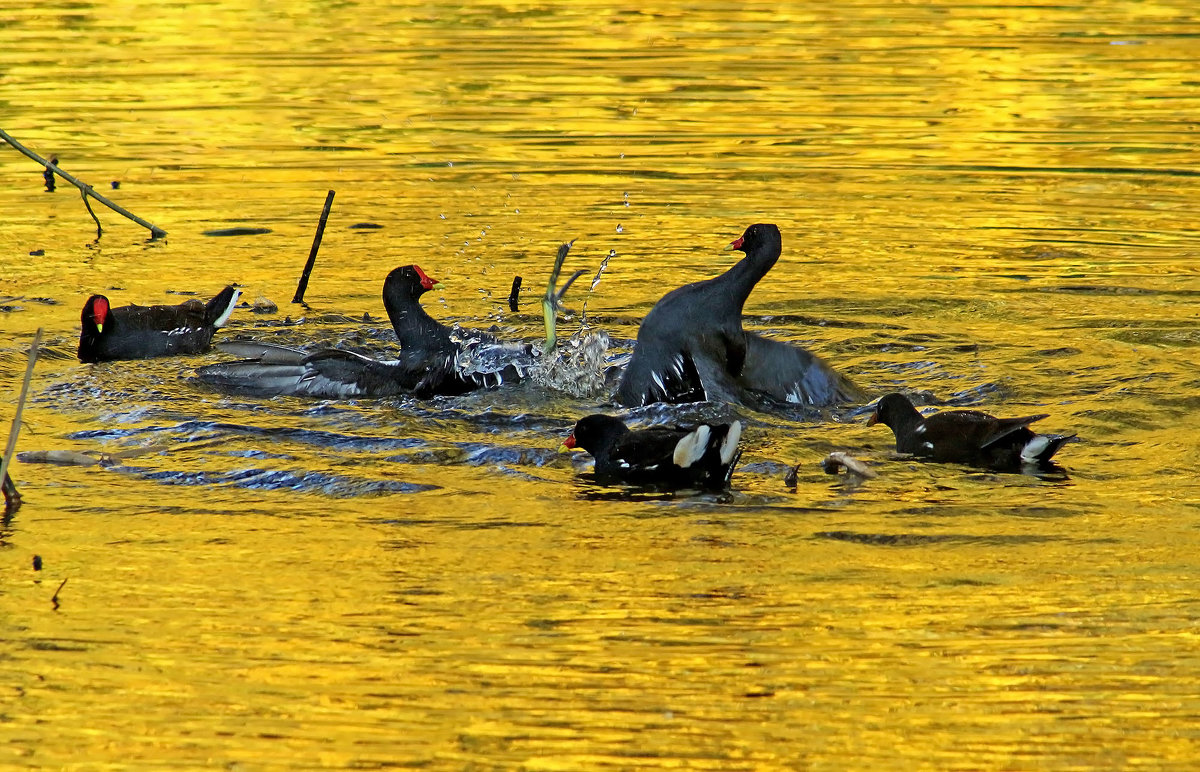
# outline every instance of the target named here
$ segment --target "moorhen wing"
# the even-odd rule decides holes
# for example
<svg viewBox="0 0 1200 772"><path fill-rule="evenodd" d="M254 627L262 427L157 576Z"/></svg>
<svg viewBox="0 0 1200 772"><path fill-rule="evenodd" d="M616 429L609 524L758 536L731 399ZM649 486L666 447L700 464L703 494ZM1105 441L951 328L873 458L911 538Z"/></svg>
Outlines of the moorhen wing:
<svg viewBox="0 0 1200 772"><path fill-rule="evenodd" d="M688 428L655 427L641 430L630 430L620 418L595 413L580 419L563 444L566 449L583 448L595 458L595 475L598 481L674 488L691 487L719 489L728 486L734 465L740 456L738 445L742 429L740 421L722 424L703 424Z"/></svg>
<svg viewBox="0 0 1200 772"><path fill-rule="evenodd" d="M880 398L867 425L883 424L891 428L895 436L897 451L939 462L958 463L1000 470L1016 470L1029 466L1047 466L1061 446L1076 435L1038 434L1029 429L1028 425L1049 416L1044 414L1013 418L998 418L977 410L951 410L923 416L906 396L898 393L890 393Z"/></svg>
<svg viewBox="0 0 1200 772"><path fill-rule="evenodd" d="M105 295L92 295L85 303L81 316L81 331L77 355L80 361L87 363L203 353L207 351L215 331L226 323L241 293L232 286L228 286L206 303L194 298L178 305L126 306L113 308Z"/></svg>

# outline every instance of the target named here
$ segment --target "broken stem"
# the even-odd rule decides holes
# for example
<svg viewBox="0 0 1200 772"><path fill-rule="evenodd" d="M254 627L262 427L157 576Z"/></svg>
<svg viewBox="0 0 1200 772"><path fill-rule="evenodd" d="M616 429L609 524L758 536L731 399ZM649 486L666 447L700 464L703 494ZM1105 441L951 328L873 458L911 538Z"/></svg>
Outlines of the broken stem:
<svg viewBox="0 0 1200 772"><path fill-rule="evenodd" d="M89 195L116 212L151 231L152 238L156 239L166 235L166 231L133 214L119 205L96 193L93 188L70 174L63 171L56 165L48 161L22 145L6 132L0 128L0 137L16 150L42 165L49 171L56 174L80 189L86 199Z"/></svg>
<svg viewBox="0 0 1200 772"><path fill-rule="evenodd" d="M314 266L334 197L335 191L329 189L306 264L292 301L294 303L303 304L303 300L308 284L310 274Z"/></svg>
<svg viewBox="0 0 1200 772"><path fill-rule="evenodd" d="M0 460L0 481L4 480L7 476L9 466L14 452L21 423L21 418L28 392L43 330L38 328L34 337L29 354L28 362L16 410L3 456ZM15 486L11 490L16 491Z"/></svg>

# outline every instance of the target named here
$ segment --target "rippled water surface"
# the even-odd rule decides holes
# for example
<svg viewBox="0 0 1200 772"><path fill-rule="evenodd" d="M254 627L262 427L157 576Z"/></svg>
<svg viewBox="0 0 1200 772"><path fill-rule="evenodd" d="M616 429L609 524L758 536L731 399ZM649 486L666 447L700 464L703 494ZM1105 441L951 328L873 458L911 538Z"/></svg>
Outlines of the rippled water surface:
<svg viewBox="0 0 1200 772"><path fill-rule="evenodd" d="M1192 768L1200 754L1200 656L1196 641L1200 455L1195 117L1200 111L1195 5L1186 2L1028 3L542 4L58 2L0 6L0 127L169 233L163 240L98 206L102 237L70 186L46 194L38 165L0 145L0 298L0 372L7 426L34 329L46 330L19 448L122 454L116 466L14 465L26 504L0 528L0 767L517 769ZM558 445L577 417L616 406L530 385L450 399L330 402L224 396L194 382L194 369L223 355L87 366L74 360L82 301L101 290L116 302L174 302L233 283L280 306L276 315L237 311L226 334L387 354L392 337L378 295L388 269L414 261L446 285L424 299L435 317L535 341L541 334L540 294L559 242L575 240L566 268L588 274L567 296L561 331L606 330L616 362L658 296L731 265L722 247L756 220L780 225L785 255L747 302L747 326L820 352L874 395L900 388L1002 414L1050 413L1039 427L1081 437L1060 452L1064 475L995 474L893 458L888 430L866 427L862 406L817 414L742 411L745 453L728 493L667 495L600 487ZM304 309L290 301L328 189L337 193ZM817 462L838 449L874 465L876 480L826 476ZM626 413L639 424L730 414L711 407ZM505 302L514 274L526 279L519 312ZM257 235L213 236L229 228L270 229ZM614 253L594 290L587 279Z"/></svg>

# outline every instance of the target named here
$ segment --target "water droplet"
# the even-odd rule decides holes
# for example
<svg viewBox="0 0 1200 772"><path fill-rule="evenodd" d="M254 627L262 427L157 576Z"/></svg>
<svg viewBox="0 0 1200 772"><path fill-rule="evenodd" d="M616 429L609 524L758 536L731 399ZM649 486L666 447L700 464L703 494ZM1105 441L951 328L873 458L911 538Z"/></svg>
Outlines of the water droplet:
<svg viewBox="0 0 1200 772"><path fill-rule="evenodd" d="M619 224L616 227L616 232L619 233L623 233L623 226Z"/></svg>
<svg viewBox="0 0 1200 772"><path fill-rule="evenodd" d="M446 219L446 215L444 214L440 214L440 218L444 220Z"/></svg>
<svg viewBox="0 0 1200 772"><path fill-rule="evenodd" d="M454 165L452 161L446 163L448 167L453 167L453 165Z"/></svg>

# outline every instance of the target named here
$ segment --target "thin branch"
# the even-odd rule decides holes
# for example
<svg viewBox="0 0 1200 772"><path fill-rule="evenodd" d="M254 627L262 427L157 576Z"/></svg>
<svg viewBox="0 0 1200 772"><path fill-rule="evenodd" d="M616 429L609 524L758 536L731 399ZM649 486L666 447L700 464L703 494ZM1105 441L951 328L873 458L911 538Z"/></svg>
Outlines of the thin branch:
<svg viewBox="0 0 1200 772"><path fill-rule="evenodd" d="M303 304L303 299L322 239L335 194L333 190L329 189L306 264L292 301L294 303Z"/></svg>
<svg viewBox="0 0 1200 772"><path fill-rule="evenodd" d="M102 229L101 224L97 216L96 216L89 203L87 193L81 190L81 195L86 208L94 221L95 221L97 228L97 240L102 236Z"/></svg>
<svg viewBox="0 0 1200 772"><path fill-rule="evenodd" d="M16 445L21 423L21 417L27 396L42 335L42 328L38 328L36 332L30 349L27 367L14 417L3 456L0 460L0 482L6 477L8 470Z"/></svg>
<svg viewBox="0 0 1200 772"><path fill-rule="evenodd" d="M51 600L53 604L54 609L57 610L59 606L58 596L61 591L67 582L67 579L64 579L56 590Z"/></svg>
<svg viewBox="0 0 1200 772"><path fill-rule="evenodd" d="M56 165L48 161L22 145L6 132L0 128L0 137L16 150L42 165L49 171L56 174L80 189L85 197L90 196L119 214L150 230L152 238L156 239L166 235L166 231L133 214L119 205L95 192L93 188L70 174L63 171Z"/></svg>

